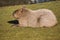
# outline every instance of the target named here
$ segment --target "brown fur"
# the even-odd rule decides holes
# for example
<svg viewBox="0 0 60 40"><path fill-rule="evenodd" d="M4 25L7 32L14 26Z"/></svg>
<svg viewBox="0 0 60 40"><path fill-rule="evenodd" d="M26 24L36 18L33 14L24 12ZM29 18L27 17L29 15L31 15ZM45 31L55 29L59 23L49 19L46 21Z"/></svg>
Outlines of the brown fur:
<svg viewBox="0 0 60 40"><path fill-rule="evenodd" d="M23 8L16 10L13 14L13 15L19 22L19 26L28 27L26 26L33 27L43 27L43 26L47 27L51 27L57 24L57 21L55 16L51 10L45 9L33 10L28 9L24 7Z"/></svg>

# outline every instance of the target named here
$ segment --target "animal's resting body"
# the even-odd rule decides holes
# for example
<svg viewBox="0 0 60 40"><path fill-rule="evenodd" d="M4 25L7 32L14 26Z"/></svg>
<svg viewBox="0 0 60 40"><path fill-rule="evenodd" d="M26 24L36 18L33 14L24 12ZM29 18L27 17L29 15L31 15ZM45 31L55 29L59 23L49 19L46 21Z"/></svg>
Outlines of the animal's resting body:
<svg viewBox="0 0 60 40"><path fill-rule="evenodd" d="M26 27L52 27L57 24L57 20L56 17L52 11L47 9L42 9L36 10L32 10L22 7L24 8L19 9L15 11L14 11L13 15L19 22L19 26Z"/></svg>

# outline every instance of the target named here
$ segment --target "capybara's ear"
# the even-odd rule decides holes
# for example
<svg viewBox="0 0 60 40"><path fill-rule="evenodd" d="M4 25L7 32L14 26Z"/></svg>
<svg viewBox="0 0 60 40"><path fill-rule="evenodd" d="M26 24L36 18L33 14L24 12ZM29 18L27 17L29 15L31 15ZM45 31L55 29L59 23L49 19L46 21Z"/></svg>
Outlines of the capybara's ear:
<svg viewBox="0 0 60 40"><path fill-rule="evenodd" d="M24 4L22 8L21 7L21 12L27 12L28 10Z"/></svg>

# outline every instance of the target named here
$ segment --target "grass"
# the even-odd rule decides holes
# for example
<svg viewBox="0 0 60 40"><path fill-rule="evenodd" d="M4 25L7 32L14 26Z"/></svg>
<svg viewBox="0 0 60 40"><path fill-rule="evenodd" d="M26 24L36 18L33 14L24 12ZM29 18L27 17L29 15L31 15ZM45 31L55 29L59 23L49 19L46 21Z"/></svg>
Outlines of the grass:
<svg viewBox="0 0 60 40"><path fill-rule="evenodd" d="M9 6L4 7L0 7L0 40L60 40L60 0L59 2L57 1L53 2L49 2L36 4L29 5L31 4L27 5L27 8L33 9L33 10L45 8L52 10L55 14L57 18L58 22L58 25L55 26L51 28L30 28L26 27L26 28L15 27L11 27L12 24L7 23L7 21L15 19L12 17L12 15L13 11L17 9L21 8L21 5Z"/></svg>

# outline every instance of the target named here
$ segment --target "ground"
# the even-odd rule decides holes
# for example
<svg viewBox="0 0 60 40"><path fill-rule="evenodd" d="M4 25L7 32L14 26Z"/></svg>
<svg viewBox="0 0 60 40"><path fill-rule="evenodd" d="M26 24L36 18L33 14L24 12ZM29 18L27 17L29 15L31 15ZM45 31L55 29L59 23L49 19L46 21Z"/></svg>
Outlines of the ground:
<svg viewBox="0 0 60 40"><path fill-rule="evenodd" d="M35 4L29 5L31 4L27 5L27 8L34 10L39 9L46 8L52 10L55 14L57 18L58 22L59 23L55 26L50 28L31 28L27 27L25 28L15 27L11 27L12 25L13 24L9 24L8 21L10 20L14 20L14 19L12 15L13 11L17 9L21 8L21 5L10 6L0 7L0 40L60 40L60 1L57 1L53 2L48 2Z"/></svg>

